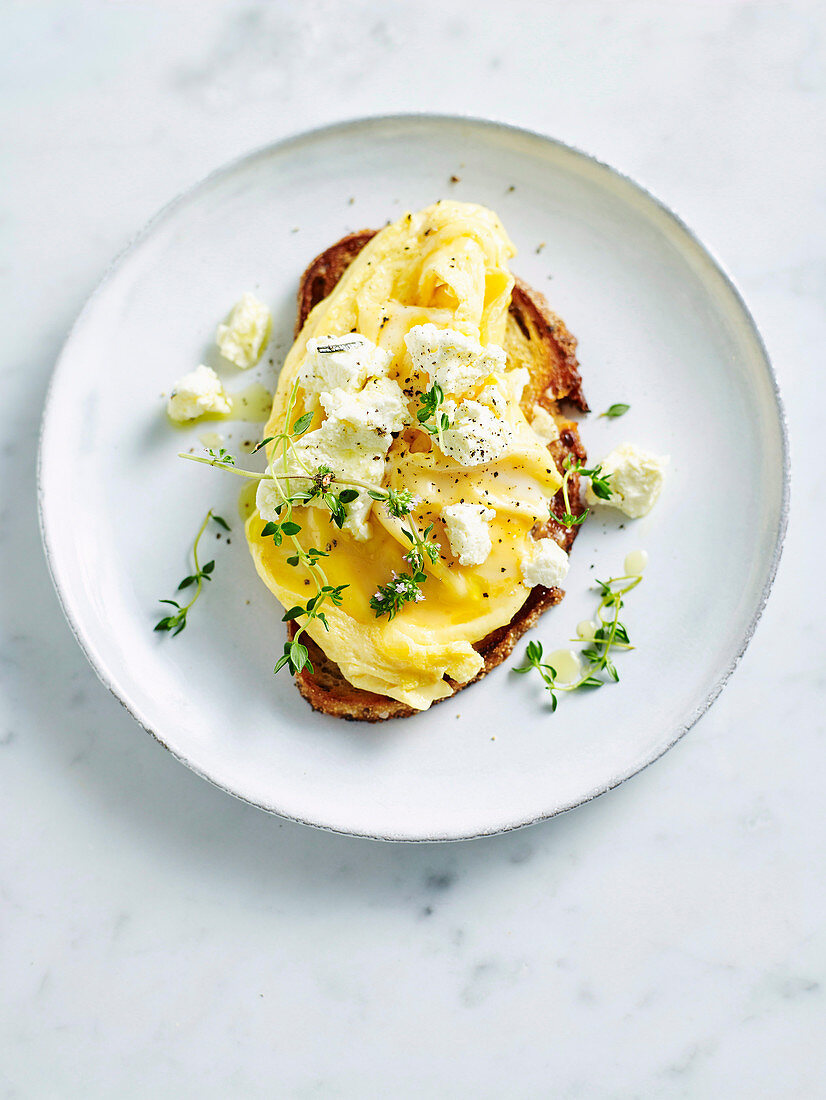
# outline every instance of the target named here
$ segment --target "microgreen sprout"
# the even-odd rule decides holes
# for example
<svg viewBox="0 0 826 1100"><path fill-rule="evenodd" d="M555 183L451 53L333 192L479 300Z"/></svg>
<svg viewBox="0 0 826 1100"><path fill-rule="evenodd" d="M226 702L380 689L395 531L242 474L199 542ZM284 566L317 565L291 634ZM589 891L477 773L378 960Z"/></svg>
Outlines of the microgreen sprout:
<svg viewBox="0 0 826 1100"><path fill-rule="evenodd" d="M174 599L163 599L158 602L171 606L175 610L163 618L155 625L154 630L160 632L169 632L174 636L180 633L187 625L187 614L201 594L204 583L211 580L215 565L214 560L208 561L201 567L198 554L199 543L211 520L226 531L231 531L225 519L209 510L206 515L193 542L193 557L195 569L193 573L185 576L178 586L177 592L181 592L193 586L195 590L189 602L183 605Z"/></svg>
<svg viewBox="0 0 826 1100"><path fill-rule="evenodd" d="M611 657L615 650L628 650L632 648L627 630L618 618L624 605L623 597L640 583L642 575L628 575L596 582L601 596L601 601L597 610L597 624L592 638L587 639L586 645L581 654L586 663L581 676L572 683L559 683L556 670L552 665L543 661L543 646L537 641L528 642L524 663L512 671L524 674L536 669L550 695L552 712L556 710L558 703L556 692L569 692L584 688L598 688L609 682L618 682L619 676Z"/></svg>
<svg viewBox="0 0 826 1100"><path fill-rule="evenodd" d="M620 417L630 410L630 405L622 403L617 403L612 405L606 410L598 415L600 418L605 417L605 418L614 419Z"/></svg>

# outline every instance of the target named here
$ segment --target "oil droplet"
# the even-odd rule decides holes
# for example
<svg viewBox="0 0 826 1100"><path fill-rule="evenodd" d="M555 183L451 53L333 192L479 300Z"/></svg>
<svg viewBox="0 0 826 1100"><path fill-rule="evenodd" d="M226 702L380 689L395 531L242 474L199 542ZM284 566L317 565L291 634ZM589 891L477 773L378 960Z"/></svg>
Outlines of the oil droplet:
<svg viewBox="0 0 826 1100"><path fill-rule="evenodd" d="M581 675L581 665L578 655L572 650L559 649L550 654L546 659L546 663L556 670L556 680L560 683L566 684L576 681Z"/></svg>
<svg viewBox="0 0 826 1100"><path fill-rule="evenodd" d="M225 440L224 436L217 432L209 431L211 432L205 432L198 437L200 443L206 448L218 449L224 444Z"/></svg>
<svg viewBox="0 0 826 1100"><path fill-rule="evenodd" d="M241 391L229 395L231 402L231 412L225 416L229 420L260 423L267 421L271 412L273 397L272 393L259 383L254 383Z"/></svg>
<svg viewBox="0 0 826 1100"><path fill-rule="evenodd" d="M167 415L167 419L174 427L184 430L205 422L224 422L228 421L262 423L268 420L272 409L273 395L266 387L259 383L254 383L239 392L227 394L231 405L229 413L217 412L206 412L196 418L180 422L174 420Z"/></svg>
<svg viewBox="0 0 826 1100"><path fill-rule="evenodd" d="M595 637L596 629L596 625L593 621L587 620L582 620L577 626L576 630L578 637L584 641L592 641Z"/></svg>
<svg viewBox="0 0 826 1100"><path fill-rule="evenodd" d="M241 518L246 521L255 510L256 502L256 495L259 482L250 480L243 487L238 498L238 511Z"/></svg>
<svg viewBox="0 0 826 1100"><path fill-rule="evenodd" d="M648 562L648 555L646 551L642 550L638 550L630 553L626 556L624 563L624 568L626 576L637 576L642 575Z"/></svg>

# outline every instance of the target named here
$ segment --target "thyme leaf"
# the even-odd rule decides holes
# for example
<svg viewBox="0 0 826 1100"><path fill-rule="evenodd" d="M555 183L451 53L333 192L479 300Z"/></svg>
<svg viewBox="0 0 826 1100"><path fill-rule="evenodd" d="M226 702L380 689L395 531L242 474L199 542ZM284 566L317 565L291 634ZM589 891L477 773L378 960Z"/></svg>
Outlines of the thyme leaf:
<svg viewBox="0 0 826 1100"><path fill-rule="evenodd" d="M575 472L589 477L594 494L600 499L607 500L611 497L610 475L603 474L600 464L593 468L586 468L578 458L568 454L563 464L565 471L561 488L564 504L565 512L560 516L555 517L560 523L569 528L582 524L589 513L587 508L577 515L572 513L569 492L569 479Z"/></svg>

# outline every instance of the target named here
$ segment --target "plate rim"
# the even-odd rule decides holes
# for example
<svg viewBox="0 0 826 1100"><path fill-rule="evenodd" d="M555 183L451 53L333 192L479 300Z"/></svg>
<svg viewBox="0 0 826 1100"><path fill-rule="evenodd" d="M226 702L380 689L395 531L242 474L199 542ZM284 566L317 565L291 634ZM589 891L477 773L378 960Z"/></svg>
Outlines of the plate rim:
<svg viewBox="0 0 826 1100"><path fill-rule="evenodd" d="M145 732L196 775L235 799L275 816L330 833L363 839L401 843L457 842L506 833L543 822L595 799L641 773L673 747L713 705L735 671L751 641L767 603L778 570L788 526L790 503L791 465L787 418L778 380L761 331L734 277L717 255L679 215L643 183L581 147L533 129L499 119L468 114L423 111L357 116L291 132L221 164L165 202L114 256L81 307L61 345L46 389L38 436L36 470L38 524L47 568L60 608L79 647L102 684ZM46 516L46 493L44 483L44 445L51 421L55 383L76 333L115 274L161 221L214 180L275 152L348 130L357 131L388 123L423 125L462 125L524 136L590 161L642 194L706 256L732 296L760 352L771 389L779 428L782 460L782 480L779 513L769 565L758 600L734 654L686 722L676 727L665 745L632 770L551 811L484 830L411 836L356 830L315 821L260 803L221 783L171 746L142 718L139 707L121 691L85 633L58 581L57 553Z"/></svg>

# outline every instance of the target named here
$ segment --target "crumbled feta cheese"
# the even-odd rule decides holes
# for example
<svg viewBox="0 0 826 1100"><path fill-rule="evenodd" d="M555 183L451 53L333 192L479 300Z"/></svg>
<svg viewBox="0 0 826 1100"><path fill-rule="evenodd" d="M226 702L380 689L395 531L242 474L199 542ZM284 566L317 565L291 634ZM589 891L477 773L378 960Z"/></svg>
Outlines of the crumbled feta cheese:
<svg viewBox="0 0 826 1100"><path fill-rule="evenodd" d="M530 378L528 371L524 368L518 368L495 376L495 380L482 388L476 399L494 410L500 418L504 417L509 402L515 405L520 403L524 389Z"/></svg>
<svg viewBox="0 0 826 1100"><path fill-rule="evenodd" d="M535 541L521 561L523 583L528 589L540 584L547 588L558 587L567 575L569 564L568 555L557 544L554 540L548 537Z"/></svg>
<svg viewBox="0 0 826 1100"><path fill-rule="evenodd" d="M328 419L317 429L308 433L295 442L295 450L290 452L286 468L282 456L274 462L274 471L280 479L301 476L308 469L314 473L321 466L328 467L339 478L380 486L384 476L386 454L392 440L390 435L363 425L357 427L336 419ZM367 519L373 502L365 490L359 490L359 496L347 506L348 514L344 526L358 541L365 541L370 538L371 532ZM264 520L277 520L276 507L284 501L277 482L266 478L259 483L256 500L259 513ZM327 508L321 500L308 501L309 506ZM299 485L304 486L308 483L303 478Z"/></svg>
<svg viewBox="0 0 826 1100"><path fill-rule="evenodd" d="M321 466L328 467L341 481L355 481L379 487L384 477L386 456L392 440L391 433L399 431L409 422L409 410L403 393L397 382L386 376L392 356L359 334L352 333L345 336L310 340L299 377L306 392L319 398L327 417L320 427L298 439L285 469L283 459L276 460L274 471L279 478L306 473L307 468L314 472ZM346 506L348 514L344 526L358 541L366 541L371 535L368 518L373 502L366 490L360 489L358 498ZM263 519L273 519L282 498L277 482L268 479L260 484L257 496L258 509ZM322 501L311 500L307 506L326 508Z"/></svg>
<svg viewBox="0 0 826 1100"><path fill-rule="evenodd" d="M471 566L483 564L491 553L492 542L488 524L495 516L495 511L482 505L466 503L458 503L443 508L442 515L451 550L462 566Z"/></svg>
<svg viewBox="0 0 826 1100"><path fill-rule="evenodd" d="M339 388L328 392L324 391L319 394L321 403L328 417L347 422L355 426L362 426L388 433L401 431L410 420L407 402L397 381L385 377L368 379L363 389L355 393Z"/></svg>
<svg viewBox="0 0 826 1100"><path fill-rule="evenodd" d="M487 407L476 401L466 400L457 405L451 401L445 401L441 407L450 419L450 427L434 438L444 454L456 460L460 465L470 467L496 460L508 450L512 436L510 428Z"/></svg>
<svg viewBox="0 0 826 1100"><path fill-rule="evenodd" d="M275 480L269 478L265 478L259 481L256 492L256 507L262 520L266 522L278 522L281 517L278 511L279 507L283 505L284 496ZM275 471L280 477L283 473L283 465L279 466L277 462Z"/></svg>
<svg viewBox="0 0 826 1100"><path fill-rule="evenodd" d="M268 341L271 327L271 315L269 309L251 293L245 292L231 311L227 323L218 325L216 340L219 350L224 357L242 369L250 368L258 362Z"/></svg>
<svg viewBox="0 0 826 1100"><path fill-rule="evenodd" d="M552 416L541 406L535 405L532 412L531 427L535 433L543 443L547 444L559 439L559 432L556 424Z"/></svg>
<svg viewBox="0 0 826 1100"><path fill-rule="evenodd" d="M497 415L501 419L504 415L507 405L507 397L498 384L489 384L482 389L479 394L477 400L482 404L492 409Z"/></svg>
<svg viewBox="0 0 826 1100"><path fill-rule="evenodd" d="M612 494L610 500L602 500L596 497L590 484L585 491L588 505L605 505L616 508L631 518L640 518L649 512L660 495L665 479L665 468L669 461L668 456L658 456L642 449L631 443L624 443L613 450L600 464L604 475L608 477Z"/></svg>
<svg viewBox="0 0 826 1100"><path fill-rule="evenodd" d="M196 369L183 376L175 385L170 395L167 405L168 416L174 421L182 422L196 419L205 414L211 412L225 414L231 411L231 403L215 371L204 365L199 365Z"/></svg>
<svg viewBox="0 0 826 1100"><path fill-rule="evenodd" d="M342 336L331 336L308 340L305 357L299 372L300 383L307 394L329 393L337 389L352 393L360 390L368 378L386 375L391 359L391 355L358 333L349 333Z"/></svg>
<svg viewBox="0 0 826 1100"><path fill-rule="evenodd" d="M431 382L439 385L444 393L461 396L471 390L493 372L505 370L506 358L504 350L496 345L484 346L453 329L441 329L431 323L414 327L404 338L414 369L427 374Z"/></svg>

